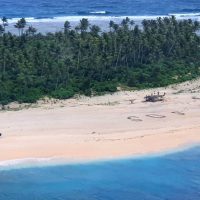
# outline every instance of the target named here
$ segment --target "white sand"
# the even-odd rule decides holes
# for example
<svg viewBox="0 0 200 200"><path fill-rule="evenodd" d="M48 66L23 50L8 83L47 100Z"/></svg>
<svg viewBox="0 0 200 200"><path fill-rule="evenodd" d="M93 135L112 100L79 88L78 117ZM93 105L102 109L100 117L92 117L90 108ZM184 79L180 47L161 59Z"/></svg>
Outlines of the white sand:
<svg viewBox="0 0 200 200"><path fill-rule="evenodd" d="M119 92L112 95L108 95L90 98L82 97L79 99L72 99L55 103L49 102L44 103L40 101L37 108L31 108L18 111L0 111L0 132L4 134L0 139L0 161L28 158L40 158L61 157L70 160L89 160L113 158L124 156L142 155L160 152L173 149L200 142L200 80L196 80L191 83L187 82L176 86L172 86L165 88L132 92ZM142 102L145 95L154 91L166 92L166 98L165 102L149 103ZM164 116L163 118L158 118L148 117L152 114ZM130 104L130 99L135 99L134 104ZM10 107L17 107L13 103Z"/></svg>

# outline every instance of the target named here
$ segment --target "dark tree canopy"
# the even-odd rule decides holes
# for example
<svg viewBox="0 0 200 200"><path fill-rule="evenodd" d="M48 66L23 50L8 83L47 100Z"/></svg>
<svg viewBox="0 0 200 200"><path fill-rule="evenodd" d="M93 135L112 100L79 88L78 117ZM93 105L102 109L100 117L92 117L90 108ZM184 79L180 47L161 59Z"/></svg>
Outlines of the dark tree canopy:
<svg viewBox="0 0 200 200"><path fill-rule="evenodd" d="M88 19L82 19L75 30L71 29L70 22L64 23L64 32L50 33L44 35L37 33L35 28L30 26L24 34L23 30L26 25L25 19L18 20L16 26L19 30L19 36L4 32L4 25L0 25L0 104L6 104L13 101L26 102L33 102L44 96L48 96L63 99L71 97L76 93L88 95L95 94L101 94L105 92L115 92L118 85L132 87L137 89L151 87L164 86L172 83L176 83L197 77L200 73L200 37L196 34L199 28L199 23L188 20L178 21L173 17L169 18L159 18L156 20L143 20L141 28L128 18L124 19L120 24L115 24L112 20L109 24L111 30L107 32L101 32L101 28L95 25L90 26Z"/></svg>

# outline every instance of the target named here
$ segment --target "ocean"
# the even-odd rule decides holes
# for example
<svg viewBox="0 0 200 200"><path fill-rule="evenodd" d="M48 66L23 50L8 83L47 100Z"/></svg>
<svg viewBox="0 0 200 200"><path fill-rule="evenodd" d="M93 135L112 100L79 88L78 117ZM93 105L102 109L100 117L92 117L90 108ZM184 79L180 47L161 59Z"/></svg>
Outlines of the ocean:
<svg viewBox="0 0 200 200"><path fill-rule="evenodd" d="M116 23L120 23L125 16L126 16L135 21L136 24L140 25L142 19L156 19L159 15L161 17L174 15L178 19L186 19L190 18L194 20L200 21L200 0L122 0L53 0L0 0L0 17L4 16L8 18L9 25L5 30L18 35L18 30L13 26L20 18L25 17L27 22L27 26L34 26L38 32L44 33L62 31L63 29L63 25L66 20L70 21L72 29L79 24L80 19L87 18L91 25L94 24L100 26L101 30L105 31L109 30L108 26L110 19Z"/></svg>
<svg viewBox="0 0 200 200"><path fill-rule="evenodd" d="M108 17L113 16L117 17L126 16L150 16L169 15L173 14L178 17L183 16L181 17L188 16L198 18L200 15L200 0L122 0L58 0L0 0L0 16L5 16L8 18L12 19L24 17L29 18L29 20L35 21L44 20L49 21L54 19L61 18L68 16L76 17L75 16L81 17L84 16L92 17L90 16L103 17Z"/></svg>
<svg viewBox="0 0 200 200"><path fill-rule="evenodd" d="M81 164L70 164L45 167L25 168L20 169L4 170L0 170L0 199L3 200L200 200L200 147L196 147L191 149L166 155L159 156L143 157L132 159L115 160L111 161L105 161Z"/></svg>

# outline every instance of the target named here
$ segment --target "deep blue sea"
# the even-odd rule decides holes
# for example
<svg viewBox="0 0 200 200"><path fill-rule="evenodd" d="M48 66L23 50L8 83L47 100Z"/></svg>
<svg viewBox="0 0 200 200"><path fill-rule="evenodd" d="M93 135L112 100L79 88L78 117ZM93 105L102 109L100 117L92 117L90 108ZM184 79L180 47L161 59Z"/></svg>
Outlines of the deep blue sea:
<svg viewBox="0 0 200 200"><path fill-rule="evenodd" d="M170 13L175 13L179 14L183 13L198 14L200 13L200 0L0 0L0 16L5 16L9 18L27 17L42 18L48 18L61 16L76 16L95 15L118 16L134 16L163 15L167 15Z"/></svg>
<svg viewBox="0 0 200 200"><path fill-rule="evenodd" d="M195 148L181 152L162 156L148 157L114 161L96 162L85 164L74 164L62 166L32 168L9 170L11 171L0 171L0 200L200 200L200 147L195 147Z"/></svg>

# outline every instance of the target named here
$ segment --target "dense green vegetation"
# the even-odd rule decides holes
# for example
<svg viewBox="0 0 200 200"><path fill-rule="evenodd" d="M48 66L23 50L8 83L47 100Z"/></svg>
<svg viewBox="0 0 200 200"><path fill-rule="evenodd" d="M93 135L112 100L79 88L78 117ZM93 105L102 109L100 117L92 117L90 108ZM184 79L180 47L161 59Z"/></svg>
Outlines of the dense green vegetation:
<svg viewBox="0 0 200 200"><path fill-rule="evenodd" d="M127 86L137 88L156 87L191 79L197 77L200 73L200 38L196 33L199 28L199 23L191 20L178 21L173 17L169 18L159 18L156 20L143 20L141 29L126 17L120 25L110 22L110 30L106 32L102 32L98 26L90 26L87 19L82 19L76 28L72 30L69 22L65 22L63 32L51 33L44 35L37 33L35 28L30 27L25 32L26 21L22 18L15 26L19 31L19 36L4 32L8 24L6 18L2 19L2 25L0 25L0 103L5 104L13 101L26 102L33 102L44 96L48 96L63 99L71 97L76 93L88 95L99 94L116 91L117 86Z"/></svg>

